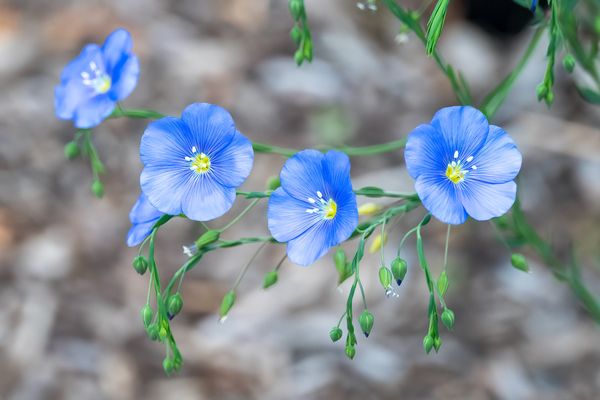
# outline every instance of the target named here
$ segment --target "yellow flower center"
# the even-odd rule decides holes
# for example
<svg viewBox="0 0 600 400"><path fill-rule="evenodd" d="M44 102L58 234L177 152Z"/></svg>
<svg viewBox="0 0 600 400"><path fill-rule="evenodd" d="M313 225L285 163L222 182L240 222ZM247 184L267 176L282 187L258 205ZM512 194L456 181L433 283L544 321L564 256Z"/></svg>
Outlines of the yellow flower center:
<svg viewBox="0 0 600 400"><path fill-rule="evenodd" d="M323 209L323 218L326 219L332 219L336 216L337 210L337 206L336 202L332 199L329 199L329 200L326 205Z"/></svg>
<svg viewBox="0 0 600 400"><path fill-rule="evenodd" d="M102 94L103 94L109 91L112 85L112 81L109 75L102 75L101 77L97 78L94 86L97 93Z"/></svg>
<svg viewBox="0 0 600 400"><path fill-rule="evenodd" d="M205 154L203 153L198 153L193 159L190 165L190 169L191 169L195 172L201 174L208 172L210 168L211 164L210 158Z"/></svg>
<svg viewBox="0 0 600 400"><path fill-rule="evenodd" d="M317 199L310 197L306 200L311 204L315 206L307 209L306 208L306 212L310 214L320 214L323 219L330 220L336 216L337 212L337 203L331 198L327 201L323 198L323 194L319 191L316 191Z"/></svg>
<svg viewBox="0 0 600 400"><path fill-rule="evenodd" d="M467 165L473 161L473 156L467 157L464 163L459 157L458 151L454 152L453 160L447 166L445 174L447 178L455 184L462 182L470 171L468 170L476 170L478 166L474 165Z"/></svg>
<svg viewBox="0 0 600 400"><path fill-rule="evenodd" d="M101 70L95 62L91 61L89 65L90 72L86 71L81 72L81 76L84 85L92 87L97 94L103 94L108 92L111 88L112 84L112 80L110 76Z"/></svg>

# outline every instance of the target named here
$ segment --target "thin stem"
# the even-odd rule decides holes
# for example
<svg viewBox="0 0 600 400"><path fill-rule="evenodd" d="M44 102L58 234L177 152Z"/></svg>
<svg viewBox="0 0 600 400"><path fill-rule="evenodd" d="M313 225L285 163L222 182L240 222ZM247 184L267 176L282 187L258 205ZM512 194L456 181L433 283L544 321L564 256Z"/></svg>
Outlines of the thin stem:
<svg viewBox="0 0 600 400"><path fill-rule="evenodd" d="M284 262L287 258L287 254L285 254L277 264L274 270L277 271L279 270Z"/></svg>
<svg viewBox="0 0 600 400"><path fill-rule="evenodd" d="M385 241L385 237L386 233L385 232L386 220L383 221L381 232L381 244L380 249L381 263L382 266L385 265L384 250Z"/></svg>
<svg viewBox="0 0 600 400"><path fill-rule="evenodd" d="M400 242L398 247L397 256L400 257L401 249L404 243L408 238L408 237L416 231L419 227L420 226L416 226L408 231L402 238Z"/></svg>
<svg viewBox="0 0 600 400"><path fill-rule="evenodd" d="M257 198L252 201L242 212L231 221L223 228L220 231L221 233L225 231L234 225L242 219L251 209L255 207L260 200L260 198Z"/></svg>
<svg viewBox="0 0 600 400"><path fill-rule="evenodd" d="M449 241L451 229L451 225L449 224L448 224L445 242L444 254L443 269L444 270L446 270L447 264L448 251Z"/></svg>
<svg viewBox="0 0 600 400"><path fill-rule="evenodd" d="M336 328L339 328L341 324L342 320L343 322L344 317L346 317L347 312L345 311L341 316L336 326L338 327Z"/></svg>
<svg viewBox="0 0 600 400"><path fill-rule="evenodd" d="M260 246L253 255L249 261L242 270L238 276L233 286L232 291L235 291L238 287L249 268L252 264L260 252L265 246L268 243L264 242Z"/></svg>

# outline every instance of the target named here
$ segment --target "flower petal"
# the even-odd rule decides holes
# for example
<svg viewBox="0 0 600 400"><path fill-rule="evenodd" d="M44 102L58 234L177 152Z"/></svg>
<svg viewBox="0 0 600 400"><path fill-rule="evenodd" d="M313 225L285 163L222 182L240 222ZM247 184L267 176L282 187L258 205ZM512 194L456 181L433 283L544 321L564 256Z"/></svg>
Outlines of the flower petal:
<svg viewBox="0 0 600 400"><path fill-rule="evenodd" d="M187 184L187 192L182 199L182 211L189 219L199 221L206 221L214 219L223 215L232 207L236 197L236 192L235 188L225 187L221 185L209 176L192 173L190 180Z"/></svg>
<svg viewBox="0 0 600 400"><path fill-rule="evenodd" d="M130 33L124 29L117 29L110 34L106 39L102 47L102 51L105 63L106 72L110 75L112 75L115 69L123 65L130 54L133 46L132 39Z"/></svg>
<svg viewBox="0 0 600 400"><path fill-rule="evenodd" d="M79 55L66 65L61 74L61 82L64 83L74 78L81 80L81 73L89 70L91 60L97 63L102 62L102 52L100 47L95 44L87 44L82 50Z"/></svg>
<svg viewBox="0 0 600 400"><path fill-rule="evenodd" d="M206 154L210 157L214 156L231 143L236 133L234 122L229 112L220 106L204 103L194 103L185 108L182 114L181 120L188 126L193 145L197 147L198 151Z"/></svg>
<svg viewBox="0 0 600 400"><path fill-rule="evenodd" d="M84 85L81 79L72 79L60 85L55 88L55 113L58 118L68 120L73 119L78 106L86 102L95 95L95 94L92 88Z"/></svg>
<svg viewBox="0 0 600 400"><path fill-rule="evenodd" d="M143 223L133 225L128 232L127 237L127 244L130 248L139 245L152 231L152 229L156 221L151 221Z"/></svg>
<svg viewBox="0 0 600 400"><path fill-rule="evenodd" d="M194 173L189 170L173 168L171 166L154 166L150 167L146 166L143 170L140 177L140 183L143 191L152 205L161 212L171 215L177 215L182 213L182 201L188 190L190 175Z"/></svg>
<svg viewBox="0 0 600 400"><path fill-rule="evenodd" d="M325 154L325 158L323 163L324 175L328 188L326 190L330 192L332 197L337 204L337 212L335 217L331 221L334 226L334 243L330 245L333 246L347 239L355 229L358 224L358 209L356 201L356 196L353 191L350 173L350 161L347 155L339 151L332 150Z"/></svg>
<svg viewBox="0 0 600 400"><path fill-rule="evenodd" d="M442 161L444 166L451 162L455 151L458 151L458 157L463 160L471 156L475 156L485 143L489 129L489 125L485 115L475 108L468 106L456 106L443 108L436 113L433 118L431 123L433 127L439 130L444 138L448 150L446 158Z"/></svg>
<svg viewBox="0 0 600 400"><path fill-rule="evenodd" d="M178 169L189 170L189 162L184 159L191 155L191 149L193 144L189 130L180 119L173 117L166 117L150 123L147 127L142 137L140 147L140 155L142 163L147 167L160 167Z"/></svg>
<svg viewBox="0 0 600 400"><path fill-rule="evenodd" d="M468 178L490 183L503 183L513 180L517 175L521 167L522 161L522 156L517 148L515 143L505 131L499 127L491 125L487 141L483 148L474 158L473 163L477 169L469 171Z"/></svg>
<svg viewBox="0 0 600 400"><path fill-rule="evenodd" d="M447 164L444 164L449 151L454 151L447 149L444 137L442 135L441 131L428 124L422 124L417 127L409 134L406 145L404 154L406 166L409 173L413 179L417 179L420 174L436 171L441 171L445 170Z"/></svg>
<svg viewBox="0 0 600 400"><path fill-rule="evenodd" d="M468 181L464 181L459 190L458 195L467 213L473 218L480 221L484 221L505 214L512 206L515 200L516 194L516 183L513 181L497 184L492 184L472 180Z"/></svg>
<svg viewBox="0 0 600 400"><path fill-rule="evenodd" d="M123 63L118 65L118 67L114 68L111 76L112 84L109 94L114 100L123 100L131 94L135 88L138 80L139 72L139 63L138 58L134 55L130 55L124 59Z"/></svg>
<svg viewBox="0 0 600 400"><path fill-rule="evenodd" d="M303 201L309 198L315 198L317 191L321 191L324 197L332 197L328 192L329 188L326 184L323 175L324 174L323 161L325 156L320 152L316 150L303 150L287 160L283 167L280 175L281 185L288 194L297 199Z"/></svg>
<svg viewBox="0 0 600 400"><path fill-rule="evenodd" d="M457 195L457 190L452 182L441 175L437 174L421 174L416 181L415 188L424 206L434 217L443 222L449 224L461 224L465 222L467 218L467 214Z"/></svg>
<svg viewBox="0 0 600 400"><path fill-rule="evenodd" d="M89 99L84 103L78 105L74 115L74 125L78 128L90 128L98 125L107 117L111 114L117 104L105 94L103 95L97 95Z"/></svg>
<svg viewBox="0 0 600 400"><path fill-rule="evenodd" d="M142 192L138 198L136 202L129 213L129 217L130 221L134 224L138 224L152 221L153 222L157 221L164 214L157 210L149 201L146 195Z"/></svg>
<svg viewBox="0 0 600 400"><path fill-rule="evenodd" d="M312 226L323 219L317 214L310 214L305 211L314 206L306 201L299 200L291 197L281 186L271 194L269 199L267 215L269 231L276 240L280 242L287 242L299 236Z"/></svg>
<svg viewBox="0 0 600 400"><path fill-rule="evenodd" d="M296 238L289 241L287 247L287 254L289 259L296 264L303 266L309 266L328 252L328 250L332 247L331 226L327 221L321 221L311 227L301 235Z"/></svg>
<svg viewBox="0 0 600 400"><path fill-rule="evenodd" d="M211 166L210 168L211 176L224 186L231 187L238 187L244 182L251 172L254 158L254 154L251 142L239 132L236 131L233 139L228 146L224 148L219 152L214 154L211 158Z"/></svg>

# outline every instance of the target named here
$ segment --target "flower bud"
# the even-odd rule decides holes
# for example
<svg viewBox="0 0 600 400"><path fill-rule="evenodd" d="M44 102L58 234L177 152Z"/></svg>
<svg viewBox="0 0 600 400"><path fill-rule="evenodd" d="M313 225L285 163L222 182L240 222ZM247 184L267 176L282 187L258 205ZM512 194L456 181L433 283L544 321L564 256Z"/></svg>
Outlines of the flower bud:
<svg viewBox="0 0 600 400"><path fill-rule="evenodd" d="M382 286L386 289L390 288L393 277L392 273L387 267L383 266L379 269L379 279Z"/></svg>
<svg viewBox="0 0 600 400"><path fill-rule="evenodd" d="M97 180L94 180L92 184L91 189L92 193L98 198L102 198L104 194L104 186L101 181Z"/></svg>
<svg viewBox="0 0 600 400"><path fill-rule="evenodd" d="M175 293L174 295L170 296L169 297L167 301L167 308L168 314L172 317L173 317L178 314L181 310L183 306L183 301L182 297L180 293Z"/></svg>
<svg viewBox="0 0 600 400"><path fill-rule="evenodd" d="M427 225L430 222L431 218L431 214L427 214L423 219L420 225L423 226Z"/></svg>
<svg viewBox="0 0 600 400"><path fill-rule="evenodd" d="M234 291L233 290L228 292L227 292L223 298L220 308L220 317L223 318L227 315L234 304L236 299L236 295Z"/></svg>
<svg viewBox="0 0 600 400"><path fill-rule="evenodd" d="M312 41L309 35L305 39L303 47L303 53L304 59L305 59L310 62L312 61L313 57L313 48Z"/></svg>
<svg viewBox="0 0 600 400"><path fill-rule="evenodd" d="M435 336L437 337L433 340L433 346L436 352L437 353L441 347L442 343L441 338L439 336Z"/></svg>
<svg viewBox="0 0 600 400"><path fill-rule="evenodd" d="M159 336L159 329L157 324L150 324L146 329L147 334L149 338L153 341L154 341L158 340Z"/></svg>
<svg viewBox="0 0 600 400"><path fill-rule="evenodd" d="M266 272L264 279L263 285L263 289L266 289L274 285L278 280L278 272L276 271L271 271L267 273Z"/></svg>
<svg viewBox="0 0 600 400"><path fill-rule="evenodd" d="M376 203L369 202L371 203L366 203L362 205L358 208L358 212L359 216L368 216L376 214L380 211L382 210L382 206Z"/></svg>
<svg viewBox="0 0 600 400"><path fill-rule="evenodd" d="M216 230L209 230L205 232L196 240L195 244L199 250L200 249L218 240L220 236L220 231Z"/></svg>
<svg viewBox="0 0 600 400"><path fill-rule="evenodd" d="M168 332L166 328L167 327L162 326L161 327L159 330L159 340L162 342L167 338Z"/></svg>
<svg viewBox="0 0 600 400"><path fill-rule="evenodd" d="M540 83L536 88L536 93L538 101L542 101L541 100L546 98L548 92L548 88L546 84L544 83Z"/></svg>
<svg viewBox="0 0 600 400"><path fill-rule="evenodd" d="M143 275L147 270L148 266L148 262L144 256L139 255L134 258L132 265L135 270L138 274Z"/></svg>
<svg viewBox="0 0 600 400"><path fill-rule="evenodd" d="M513 253L511 256L511 263L513 267L517 269L526 272L530 272L527 260L522 254L518 253Z"/></svg>
<svg viewBox="0 0 600 400"><path fill-rule="evenodd" d="M434 345L434 340L430 335L426 335L424 338L423 343L423 347L426 353L429 354Z"/></svg>
<svg viewBox="0 0 600 400"><path fill-rule="evenodd" d="M374 253L380 250L386 244L387 240L387 235L385 232L382 236L382 234L377 234L373 240L369 249L369 253Z"/></svg>
<svg viewBox="0 0 600 400"><path fill-rule="evenodd" d="M267 181L267 189L270 190L275 190L281 186L280 176L271 176Z"/></svg>
<svg viewBox="0 0 600 400"><path fill-rule="evenodd" d="M407 262L403 259L399 257L397 257L392 261L391 268L392 274L398 285L402 285L401 284L405 277L407 272Z"/></svg>
<svg viewBox="0 0 600 400"><path fill-rule="evenodd" d="M153 311L149 304L147 304L142 308L141 312L141 315L144 326L144 327L148 328L150 326L153 316Z"/></svg>
<svg viewBox="0 0 600 400"><path fill-rule="evenodd" d="M334 327L330 330L329 335L330 337L333 342L336 342L341 339L341 338L343 334L342 330L338 327Z"/></svg>
<svg viewBox="0 0 600 400"><path fill-rule="evenodd" d="M572 73L575 67L576 63L575 59L571 54L567 54L563 59L563 66L565 70L569 73Z"/></svg>
<svg viewBox="0 0 600 400"><path fill-rule="evenodd" d="M437 282L438 289L440 296L444 296L449 286L449 282L448 277L445 270L443 270Z"/></svg>
<svg viewBox="0 0 600 400"><path fill-rule="evenodd" d="M163 368L166 374L168 375L172 373L174 369L174 367L173 360L169 358L165 358L163 361Z"/></svg>
<svg viewBox="0 0 600 400"><path fill-rule="evenodd" d="M70 160L74 159L75 158L79 155L79 147L75 141L69 141L64 147L64 153L66 158Z"/></svg>
<svg viewBox="0 0 600 400"><path fill-rule="evenodd" d="M441 318L442 321L445 326L449 331L453 328L455 320L455 316L453 311L447 308L445 308L442 313Z"/></svg>
<svg viewBox="0 0 600 400"><path fill-rule="evenodd" d="M294 55L294 59L297 65L299 66L303 63L304 59L304 55L302 50L300 49L298 49L295 53Z"/></svg>
<svg viewBox="0 0 600 400"><path fill-rule="evenodd" d="M359 323L363 332L365 335L365 337L368 337L372 329L374 321L374 317L372 313L371 314L368 310L364 310L361 314L359 318Z"/></svg>
<svg viewBox="0 0 600 400"><path fill-rule="evenodd" d="M549 90L545 97L545 101L548 106L551 106L553 102L554 98L554 94L553 94L552 90Z"/></svg>
<svg viewBox="0 0 600 400"><path fill-rule="evenodd" d="M292 16L296 21L300 19L302 15L303 9L303 1L301 0L289 0L289 9Z"/></svg>
<svg viewBox="0 0 600 400"><path fill-rule="evenodd" d="M352 360L355 356L356 352L355 346L351 345L345 347L345 353L348 358Z"/></svg>
<svg viewBox="0 0 600 400"><path fill-rule="evenodd" d="M341 273L345 268L346 262L346 255L344 249L340 247L339 246L334 254L334 261L336 269Z"/></svg>
<svg viewBox="0 0 600 400"><path fill-rule="evenodd" d="M290 36L293 41L296 45L300 44L300 43L302 39L302 33L301 29L297 26L295 26L291 29L290 34Z"/></svg>

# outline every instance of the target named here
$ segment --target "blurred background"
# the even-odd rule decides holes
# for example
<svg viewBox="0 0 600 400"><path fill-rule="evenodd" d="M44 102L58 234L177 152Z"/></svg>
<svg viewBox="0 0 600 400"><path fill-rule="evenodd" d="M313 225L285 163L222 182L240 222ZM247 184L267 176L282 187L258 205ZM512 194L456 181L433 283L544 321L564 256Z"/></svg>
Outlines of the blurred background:
<svg viewBox="0 0 600 400"><path fill-rule="evenodd" d="M148 276L139 277L130 266L136 251L125 246L129 210L139 193L139 143L145 121L110 120L94 130L94 140L107 167L105 197L99 201L90 193L91 175L88 160L65 161L62 148L74 135L72 124L54 118L53 91L63 66L88 42L101 43L114 28L125 27L132 33L142 68L138 87L123 106L151 108L177 116L191 102L215 102L230 109L240 130L252 140L299 148L323 144L369 145L405 137L415 125L429 121L439 107L457 104L449 85L413 35L399 35L399 24L382 5L378 12L361 11L354 0L306 1L315 49L314 63L296 67L288 33L292 25L285 0L162 0L0 0L0 398L8 400L65 399L399 399L598 399L600 388L600 331L566 287L532 256L530 275L511 268L507 249L495 238L491 224L469 222L453 231L450 246L448 305L457 313L454 332L443 331L440 354L424 355L421 342L427 328L427 289L410 241L405 251L410 270L397 298L386 299L378 281L379 255L369 255L360 268L376 323L369 339L360 338L355 360L347 360L341 343L332 344L327 334L343 312L349 285L337 286L337 274L329 255L307 269L284 263L277 286L262 291L262 278L284 254L283 246L267 246L249 271L238 292L238 301L225 324L218 324L217 310L221 299L256 248L251 245L210 254L184 279L184 310L172 323L185 361L182 372L167 378L161 368L165 347L147 339L138 313L146 298ZM561 250L574 243L585 280L595 294L600 294L600 111L580 100L572 82L586 77L567 75L558 64L555 103L551 110L536 101L535 90L545 69L545 40L494 120L512 135L525 156L519 184L524 208L532 223ZM514 66L532 34L528 12L507 0L453 1L439 48L444 57L466 75L478 100ZM375 185L396 191L414 190L403 165L402 151L375 157L353 159L352 173L355 187ZM186 260L180 246L193 242L201 230L196 224L177 219L160 231L157 253L163 277L169 276ZM257 154L253 173L243 189L263 190L267 178L281 169L283 157ZM445 226L435 221L425 231L426 250L433 270L441 268ZM264 203L227 234L227 238L267 234ZM401 220L389 240L385 259L392 260L400 236L425 214L422 209ZM219 228L232 218L232 213L208 225ZM246 205L240 198L234 209ZM355 242L345 247L353 253Z"/></svg>

